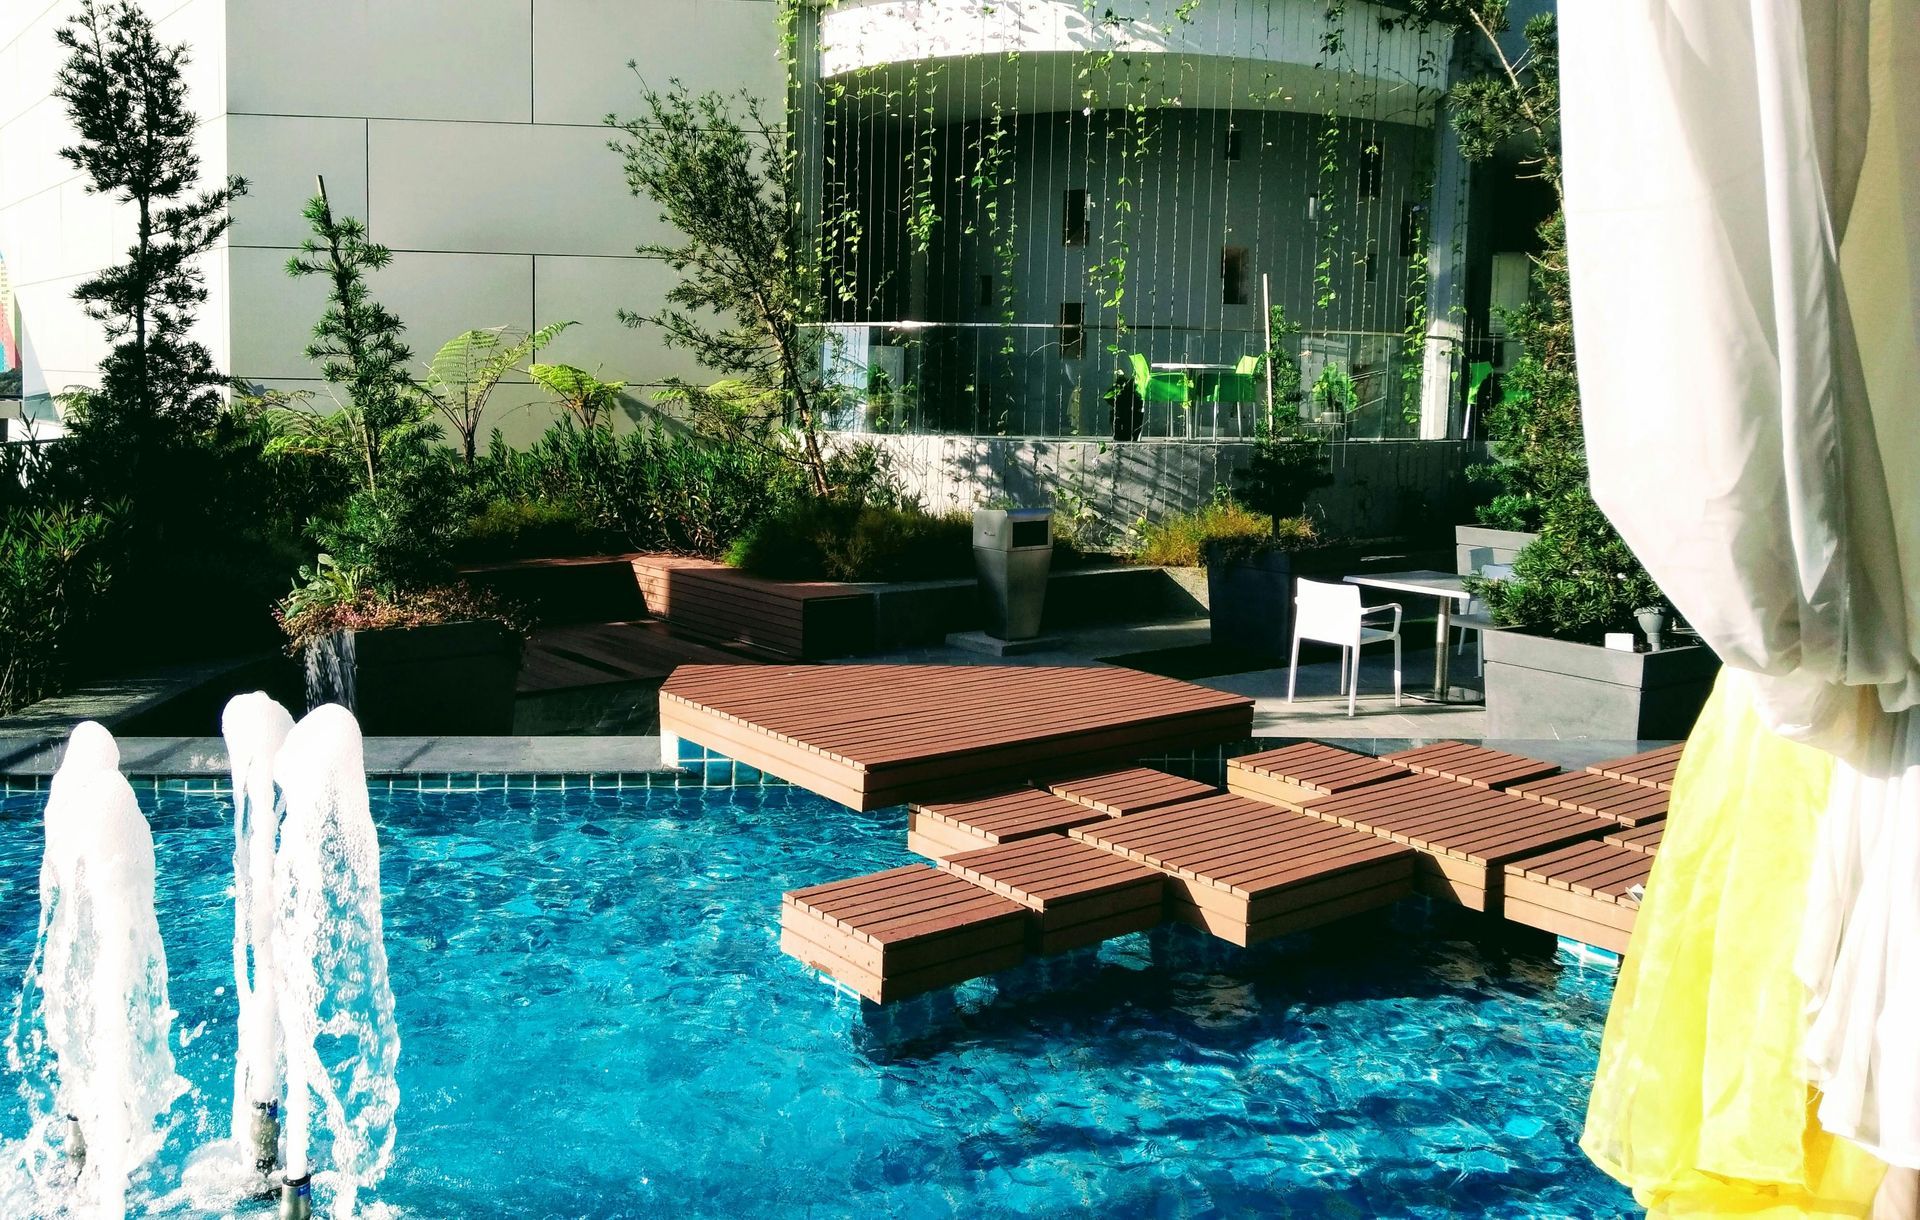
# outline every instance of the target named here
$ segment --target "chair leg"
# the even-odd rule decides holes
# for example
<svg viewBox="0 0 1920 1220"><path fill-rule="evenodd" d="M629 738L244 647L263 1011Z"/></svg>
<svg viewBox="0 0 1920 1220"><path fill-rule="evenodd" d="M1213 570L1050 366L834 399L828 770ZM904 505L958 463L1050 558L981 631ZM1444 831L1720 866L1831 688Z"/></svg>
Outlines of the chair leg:
<svg viewBox="0 0 1920 1220"><path fill-rule="evenodd" d="M1300 635L1295 634L1292 644L1289 672L1289 681L1287 701L1290 705L1294 701L1297 678L1298 657L1300 645Z"/></svg>
<svg viewBox="0 0 1920 1220"><path fill-rule="evenodd" d="M1351 680L1346 693L1349 701L1349 707L1348 714L1351 719L1356 713L1358 682L1358 672L1360 660L1360 644L1356 642L1352 650L1353 662Z"/></svg>
<svg viewBox="0 0 1920 1220"><path fill-rule="evenodd" d="M1394 671L1393 669L1395 706L1399 708L1402 704L1402 659L1401 640L1397 634L1393 637Z"/></svg>
<svg viewBox="0 0 1920 1220"><path fill-rule="evenodd" d="M1476 675L1484 677L1484 645L1485 635L1484 630L1476 633L1475 643L1476 647Z"/></svg>

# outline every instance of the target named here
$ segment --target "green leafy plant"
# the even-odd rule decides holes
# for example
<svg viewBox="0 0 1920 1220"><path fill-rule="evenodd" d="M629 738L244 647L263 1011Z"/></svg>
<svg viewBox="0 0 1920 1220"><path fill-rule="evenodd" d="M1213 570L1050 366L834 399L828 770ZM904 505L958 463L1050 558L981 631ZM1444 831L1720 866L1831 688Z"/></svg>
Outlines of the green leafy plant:
<svg viewBox="0 0 1920 1220"><path fill-rule="evenodd" d="M843 395L823 378L817 333L808 325L821 318L822 271L818 250L796 233L790 150L783 126L764 117L758 101L743 93L740 112L722 93L693 96L676 80L667 91L645 90L640 118L605 120L620 133L609 146L621 156L629 191L658 205L662 221L683 237L674 243L643 243L638 253L665 261L679 276L659 310L644 314L623 310L623 322L658 329L666 346L690 351L701 366L722 376L706 387L671 378L659 400L684 407L697 427L717 437L767 448L799 463L816 495L832 491L821 432Z"/></svg>
<svg viewBox="0 0 1920 1220"><path fill-rule="evenodd" d="M120 542L116 509L98 511L61 507L36 510L16 509L0 512L0 714L7 714L58 690L74 659L76 647L112 577L114 553Z"/></svg>
<svg viewBox="0 0 1920 1220"><path fill-rule="evenodd" d="M456 555L462 563L491 563L523 558L581 555L609 549L610 542L606 531L596 528L581 509L573 503L551 503L494 498L468 519L456 544Z"/></svg>
<svg viewBox="0 0 1920 1220"><path fill-rule="evenodd" d="M517 610L486 591L455 583L384 592L369 581L365 569L341 566L323 552L312 567L301 567L300 580L278 606L275 612L293 655L337 632L420 627L475 620L494 620L524 635L531 625Z"/></svg>
<svg viewBox="0 0 1920 1220"><path fill-rule="evenodd" d="M465 466L471 471L476 462L478 438L489 398L502 380L529 357L575 323L563 320L527 333L507 325L467 330L447 342L434 354L420 388L434 411L443 417L459 439Z"/></svg>
<svg viewBox="0 0 1920 1220"><path fill-rule="evenodd" d="M1314 490L1332 484L1331 447L1324 436L1304 429L1296 417L1278 416L1257 434L1253 453L1246 467L1233 473L1233 483L1236 499L1257 511L1276 521L1305 516L1307 500Z"/></svg>
<svg viewBox="0 0 1920 1220"><path fill-rule="evenodd" d="M113 428L126 439L121 456L128 464L154 460L150 443L159 429L211 425L217 412L222 379L207 348L191 337L195 312L207 297L199 256L214 248L230 225L229 202L246 191L244 179L230 177L220 187L194 195L201 164L195 145L196 118L189 105L184 75L188 47L160 42L151 20L138 4L83 1L75 18L55 31L56 42L69 53L54 86L79 139L59 152L83 177L86 189L131 207L135 236L123 262L85 279L73 290L89 317L102 324L113 347L100 366L100 389L91 401L91 426Z"/></svg>
<svg viewBox="0 0 1920 1220"><path fill-rule="evenodd" d="M431 439L426 407L406 367L413 356L401 336L404 328L398 318L371 297L365 276L390 264L389 248L369 241L362 221L333 213L323 180L317 180L317 193L303 210L313 232L286 265L290 277L325 276L329 301L305 354L320 364L326 381L345 390L346 400L328 428L308 429L309 438L348 443L358 453L368 490L376 489L391 446L420 447Z"/></svg>
<svg viewBox="0 0 1920 1220"><path fill-rule="evenodd" d="M1138 561L1149 565L1191 567L1205 564L1208 545L1232 539L1243 539L1255 544L1265 543L1273 534L1275 522L1271 516L1251 510L1222 495L1192 512L1170 514L1156 521L1143 520L1134 528L1138 538L1133 553Z"/></svg>
<svg viewBox="0 0 1920 1220"><path fill-rule="evenodd" d="M623 381L605 381L575 366L561 363L536 363L528 366L527 371L529 377L548 391L564 409L571 413L583 428L590 429L603 425L608 415L619 407L627 383Z"/></svg>
<svg viewBox="0 0 1920 1220"><path fill-rule="evenodd" d="M1349 414L1358 407L1357 393L1352 377L1344 370L1329 362L1314 381L1309 394L1310 400L1319 413Z"/></svg>
<svg viewBox="0 0 1920 1220"><path fill-rule="evenodd" d="M960 513L936 515L910 509L887 508L813 496L757 523L737 538L724 557L729 564L760 575L785 579L822 579L852 581L933 579L972 574L972 518Z"/></svg>

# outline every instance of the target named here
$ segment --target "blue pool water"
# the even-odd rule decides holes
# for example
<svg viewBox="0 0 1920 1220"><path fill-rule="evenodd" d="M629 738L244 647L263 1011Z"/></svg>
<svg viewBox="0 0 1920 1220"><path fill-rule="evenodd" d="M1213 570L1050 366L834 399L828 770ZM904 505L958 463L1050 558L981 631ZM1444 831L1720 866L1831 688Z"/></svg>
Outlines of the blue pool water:
<svg viewBox="0 0 1920 1220"><path fill-rule="evenodd" d="M858 815L791 788L666 788L556 792L376 793L391 969L403 1042L397 1162L377 1197L406 1216L697 1216L1608 1217L1631 1213L1631 1199L1581 1158L1575 1143L1612 980L1473 916L1415 904L1246 951L1183 929L1162 929L872 1015L777 952L780 891L908 862L900 811ZM160 859L160 912L189 1081L164 1161L139 1186L148 1201L174 1188L189 1148L225 1133L232 1051L228 806L224 797L144 794ZM26 967L34 934L41 797L0 799L0 984L11 990ZM0 1140L19 1136L25 1113L10 1089L0 1099Z"/></svg>

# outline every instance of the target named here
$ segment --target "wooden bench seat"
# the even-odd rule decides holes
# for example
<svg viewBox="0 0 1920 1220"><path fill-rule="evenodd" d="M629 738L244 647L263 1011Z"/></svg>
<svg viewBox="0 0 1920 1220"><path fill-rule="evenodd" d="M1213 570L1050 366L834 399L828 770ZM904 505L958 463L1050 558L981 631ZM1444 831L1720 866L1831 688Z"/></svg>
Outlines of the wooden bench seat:
<svg viewBox="0 0 1920 1220"><path fill-rule="evenodd" d="M1670 790L1684 747L1684 742L1674 744L1639 754L1607 760L1590 765L1586 770L1591 773L1662 790Z"/></svg>
<svg viewBox="0 0 1920 1220"><path fill-rule="evenodd" d="M1523 798L1562 808L1572 809L1630 827L1665 820L1671 793L1666 790L1587 772L1576 772L1515 785L1506 790Z"/></svg>
<svg viewBox="0 0 1920 1220"><path fill-rule="evenodd" d="M1227 782L1229 791L1298 811L1310 798L1345 792L1361 787L1407 776L1406 767L1376 757L1315 742L1304 742L1227 760Z"/></svg>
<svg viewBox="0 0 1920 1220"><path fill-rule="evenodd" d="M1655 860L1653 854L1599 841L1576 844L1512 863L1506 867L1504 910L1506 919L1618 953L1626 952L1640 903L1628 890L1637 885L1644 886Z"/></svg>
<svg viewBox="0 0 1920 1220"><path fill-rule="evenodd" d="M788 892L782 900L780 949L877 1003L886 1003L1014 966L1024 958L1028 908L947 872L921 864Z"/></svg>
<svg viewBox="0 0 1920 1220"><path fill-rule="evenodd" d="M650 614L669 622L675 630L710 641L740 645L784 659L813 660L851 655L870 650L873 636L873 597L870 590L840 582L771 580L742 572L714 561L680 556L640 555L631 558L631 568Z"/></svg>
<svg viewBox="0 0 1920 1220"><path fill-rule="evenodd" d="M1242 797L1225 794L1077 827L1069 833L1075 838L1168 874L1168 914L1242 946L1391 903L1411 893L1413 852L1406 846Z"/></svg>
<svg viewBox="0 0 1920 1220"><path fill-rule="evenodd" d="M909 805L908 848L914 852L938 860L953 855L1015 842L1041 835L1063 835L1072 827L1110 816L1102 810L1035 788L1023 788L979 798L933 804Z"/></svg>
<svg viewBox="0 0 1920 1220"><path fill-rule="evenodd" d="M1598 839L1612 824L1583 813L1530 802L1503 792L1422 774L1310 800L1304 808L1307 814L1411 846L1422 854L1415 873L1416 889L1433 897L1452 900L1473 910L1498 912L1505 864L1570 842Z"/></svg>
<svg viewBox="0 0 1920 1220"><path fill-rule="evenodd" d="M1035 954L1053 954L1153 927L1163 919L1164 874L1063 835L1045 835L1011 844L951 856L940 863L942 869L1021 904L1029 910L1027 950Z"/></svg>
<svg viewBox="0 0 1920 1220"><path fill-rule="evenodd" d="M1048 790L1057 796L1078 803L1108 816L1122 816L1204 796L1216 795L1219 790L1212 785L1145 767L1131 767L1049 783Z"/></svg>
<svg viewBox="0 0 1920 1220"><path fill-rule="evenodd" d="M1478 787L1496 789L1556 774L1561 768L1551 762L1462 742L1448 741L1383 755L1385 761L1398 764L1412 771Z"/></svg>

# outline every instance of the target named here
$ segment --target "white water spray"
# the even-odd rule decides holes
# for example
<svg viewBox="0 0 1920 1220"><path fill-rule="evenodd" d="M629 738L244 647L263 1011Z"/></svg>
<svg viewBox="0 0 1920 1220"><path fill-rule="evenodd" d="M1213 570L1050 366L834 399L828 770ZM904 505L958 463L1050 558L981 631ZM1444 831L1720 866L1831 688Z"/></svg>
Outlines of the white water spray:
<svg viewBox="0 0 1920 1220"><path fill-rule="evenodd" d="M235 1147L251 1151L254 1171L264 1180L278 1160L281 1040L271 933L274 910L273 867L280 819L273 776L273 763L295 722L285 708L263 693L256 692L231 699L221 720L228 752L234 800L234 837L235 915L232 948L235 988L238 1001L238 1033L230 1133Z"/></svg>
<svg viewBox="0 0 1920 1220"><path fill-rule="evenodd" d="M383 941L378 844L367 795L361 734L352 714L337 705L323 705L307 715L289 732L272 768L286 807L274 869L274 924L270 948L286 1064L286 1180L280 1214L296 1217L307 1215L310 1180L330 1189L334 1217L352 1216L358 1193L378 1183L392 1161L398 1094L396 1070L400 1045ZM325 1167L316 1173L311 1160L316 1132L326 1137Z"/></svg>
<svg viewBox="0 0 1920 1220"><path fill-rule="evenodd" d="M47 799L38 940L8 1043L9 1066L22 1076L32 1119L4 1198L37 1214L68 1212L103 1217L124 1216L130 1178L159 1151L166 1134L161 1118L187 1087L174 1069L165 954L154 913L155 863L152 834L129 784L118 772L119 751L109 731L88 721L74 728Z"/></svg>

